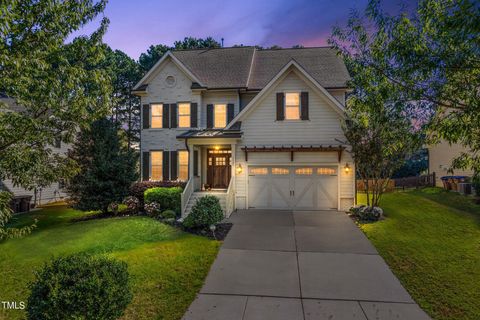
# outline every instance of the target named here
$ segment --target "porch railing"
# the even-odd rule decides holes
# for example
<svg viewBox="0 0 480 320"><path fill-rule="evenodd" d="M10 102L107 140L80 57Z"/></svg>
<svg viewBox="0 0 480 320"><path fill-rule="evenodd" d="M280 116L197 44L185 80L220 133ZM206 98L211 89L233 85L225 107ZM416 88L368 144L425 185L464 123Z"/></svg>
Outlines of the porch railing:
<svg viewBox="0 0 480 320"><path fill-rule="evenodd" d="M185 187L181 195L181 216L183 217L185 216L185 212L188 204L189 199L192 194L194 189L193 187L194 183L194 179L190 178L185 186Z"/></svg>
<svg viewBox="0 0 480 320"><path fill-rule="evenodd" d="M234 180L236 180L232 178L230 180L225 199L226 205L225 210L226 210L225 214L228 218L233 211L235 207L235 185Z"/></svg>

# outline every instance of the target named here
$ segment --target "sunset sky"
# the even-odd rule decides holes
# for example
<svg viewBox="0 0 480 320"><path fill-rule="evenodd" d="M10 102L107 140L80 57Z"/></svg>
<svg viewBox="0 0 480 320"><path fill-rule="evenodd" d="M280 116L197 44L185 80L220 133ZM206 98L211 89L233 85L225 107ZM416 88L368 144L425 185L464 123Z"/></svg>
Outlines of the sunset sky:
<svg viewBox="0 0 480 320"><path fill-rule="evenodd" d="M241 1L225 0L211 0L207 1L191 0L110 0L104 13L110 20L110 25L104 40L114 49L120 49L135 59L152 44L173 45L174 41L190 36L203 38L211 36L220 42L223 36L225 46L231 46L236 44L268 46L277 45L288 47L298 44L305 46L324 46L334 24L344 25L352 8L364 10L367 0L245 0ZM402 5L410 9L415 8L417 1L409 0L382 1L387 12L398 13ZM74 34L88 34L98 26L98 19Z"/></svg>

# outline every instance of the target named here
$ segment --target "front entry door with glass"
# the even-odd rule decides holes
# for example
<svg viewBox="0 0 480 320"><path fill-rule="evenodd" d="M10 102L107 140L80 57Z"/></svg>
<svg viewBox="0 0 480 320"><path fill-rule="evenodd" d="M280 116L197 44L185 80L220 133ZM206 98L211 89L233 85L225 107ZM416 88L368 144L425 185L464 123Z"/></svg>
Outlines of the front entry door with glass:
<svg viewBox="0 0 480 320"><path fill-rule="evenodd" d="M211 188L226 189L230 181L231 175L231 150L227 149L208 149L207 160L207 183Z"/></svg>

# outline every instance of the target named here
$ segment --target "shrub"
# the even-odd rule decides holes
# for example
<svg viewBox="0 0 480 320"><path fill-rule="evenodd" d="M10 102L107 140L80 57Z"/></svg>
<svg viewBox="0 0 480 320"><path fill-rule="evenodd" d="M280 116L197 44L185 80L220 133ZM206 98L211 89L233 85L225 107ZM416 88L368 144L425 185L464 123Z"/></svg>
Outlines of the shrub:
<svg viewBox="0 0 480 320"><path fill-rule="evenodd" d="M129 277L126 263L103 257L95 257L85 254L78 254L54 259L50 264L46 264L43 269L36 273L36 280L30 284L31 294L29 298L27 307L28 319L42 320L47 319L92 319L105 320L116 319L122 316L125 309L132 299L129 283Z"/></svg>
<svg viewBox="0 0 480 320"><path fill-rule="evenodd" d="M161 217L164 219L175 219L177 215L176 215L175 211L171 210L166 210L161 213Z"/></svg>
<svg viewBox="0 0 480 320"><path fill-rule="evenodd" d="M140 211L144 211L144 194L147 189L158 187L179 187L183 189L185 186L185 182L171 181L144 181L140 182L137 182L131 185L129 192L129 195L135 197L139 200L138 207Z"/></svg>
<svg viewBox="0 0 480 320"><path fill-rule="evenodd" d="M220 205L219 199L214 196L208 195L198 199L194 205L190 214L185 218L183 222L184 226L188 228L207 227L215 224L219 222L223 219L223 212Z"/></svg>
<svg viewBox="0 0 480 320"><path fill-rule="evenodd" d="M161 212L161 208L159 204L156 202L150 202L152 203L145 204L145 206L144 207L147 214L153 217L157 217L159 216Z"/></svg>
<svg viewBox="0 0 480 320"><path fill-rule="evenodd" d="M181 209L181 194L183 189L179 187L172 187L168 188L162 187L156 187L158 188L153 188L146 190L144 196L144 200L146 204L154 202L158 203L161 211L166 210L172 210L176 212L176 213L180 213Z"/></svg>
<svg viewBox="0 0 480 320"><path fill-rule="evenodd" d="M128 196L123 200L123 204L126 205L126 211L131 214L137 214L139 211L139 199L136 197L132 196Z"/></svg>
<svg viewBox="0 0 480 320"><path fill-rule="evenodd" d="M379 207L371 207L363 205L359 205L361 206L357 206L353 207L349 210L350 214L359 220L364 221L377 221L382 218L383 218L383 210Z"/></svg>

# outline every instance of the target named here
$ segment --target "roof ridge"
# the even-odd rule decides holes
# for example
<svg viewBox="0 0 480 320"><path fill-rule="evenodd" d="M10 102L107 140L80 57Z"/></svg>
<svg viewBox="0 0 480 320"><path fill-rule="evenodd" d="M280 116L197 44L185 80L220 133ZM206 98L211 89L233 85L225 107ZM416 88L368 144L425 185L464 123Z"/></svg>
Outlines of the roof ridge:
<svg viewBox="0 0 480 320"><path fill-rule="evenodd" d="M255 54L257 50L254 46L254 50L253 51L250 65L246 83L246 88L249 88L250 79L253 69L253 67L255 59Z"/></svg>
<svg viewBox="0 0 480 320"><path fill-rule="evenodd" d="M202 50L207 51L214 50L233 49L246 49L251 48L255 49L255 46L239 46L235 47L231 46L233 47L222 47L204 48L197 48L181 49L177 49L173 48L169 50L172 52L187 51L198 51Z"/></svg>

